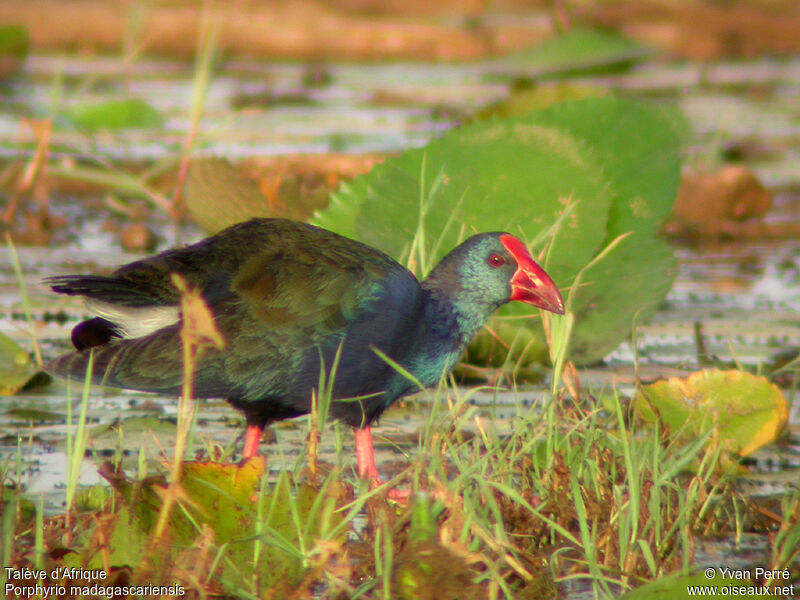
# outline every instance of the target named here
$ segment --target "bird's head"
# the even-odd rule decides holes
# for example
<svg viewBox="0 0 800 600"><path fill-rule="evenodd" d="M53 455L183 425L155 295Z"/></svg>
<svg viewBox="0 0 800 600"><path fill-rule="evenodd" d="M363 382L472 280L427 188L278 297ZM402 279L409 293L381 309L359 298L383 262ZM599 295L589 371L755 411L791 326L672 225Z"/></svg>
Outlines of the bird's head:
<svg viewBox="0 0 800 600"><path fill-rule="evenodd" d="M447 255L429 276L428 281L440 281L439 285L449 280L450 286L458 288L454 300L487 306L492 310L509 301L520 301L557 314L564 314L564 303L558 288L547 274L533 259L523 242L511 234L500 232L479 234L471 237Z"/></svg>

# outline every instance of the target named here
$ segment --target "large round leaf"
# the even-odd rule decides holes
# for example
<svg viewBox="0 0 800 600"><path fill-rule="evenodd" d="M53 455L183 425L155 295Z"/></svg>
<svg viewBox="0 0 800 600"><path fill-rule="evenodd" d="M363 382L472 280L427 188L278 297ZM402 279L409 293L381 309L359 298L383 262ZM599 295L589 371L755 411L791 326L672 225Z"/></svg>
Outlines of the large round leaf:
<svg viewBox="0 0 800 600"><path fill-rule="evenodd" d="M788 405L780 389L763 377L740 371L703 370L693 373L685 378L672 378L641 387L633 399L634 411L646 422L653 423L657 421L668 428L672 434L686 441L705 434L710 429L714 429L713 443L718 444L725 450L739 456L747 456L760 447L775 440L787 424L788 416Z"/></svg>
<svg viewBox="0 0 800 600"><path fill-rule="evenodd" d="M681 150L686 131L686 122L675 107L645 103L638 100L608 97L596 97L589 100L558 103L544 110L531 113L530 118L536 122L558 127L592 147L596 157L604 167L606 176L612 184L613 200L608 221L608 242L627 232L640 232L644 237L654 235L665 218L670 215L680 180Z"/></svg>
<svg viewBox="0 0 800 600"><path fill-rule="evenodd" d="M375 166L371 172L339 188L333 195L329 208L315 215L313 223L374 246L407 263L412 247L419 249L411 264L425 263L419 271L426 271L462 240L473 233L484 231L508 231L529 240L535 239L568 212L552 241L546 267L558 285L567 285L572 276L598 252L606 235L606 223L611 197L600 167L594 159L591 148L559 129L533 123L526 118L480 123L457 129L421 149L413 150Z"/></svg>
<svg viewBox="0 0 800 600"><path fill-rule="evenodd" d="M574 360L583 363L597 362L618 346L621 340L629 337L635 322L640 324L649 320L667 294L677 273L678 264L671 247L664 241L647 237L637 232L621 240L609 253L593 264L583 273L572 304L575 315L575 323L568 355Z"/></svg>

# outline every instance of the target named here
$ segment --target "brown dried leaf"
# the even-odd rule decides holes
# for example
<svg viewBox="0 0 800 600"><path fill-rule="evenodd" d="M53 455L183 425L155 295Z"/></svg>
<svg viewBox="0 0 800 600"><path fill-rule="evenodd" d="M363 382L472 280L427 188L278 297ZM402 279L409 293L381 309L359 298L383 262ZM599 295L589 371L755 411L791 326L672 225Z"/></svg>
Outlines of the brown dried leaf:
<svg viewBox="0 0 800 600"><path fill-rule="evenodd" d="M687 237L705 237L736 236L752 231L752 227L745 225L746 220L760 220L772 205L772 194L757 178L753 173L741 166L727 165L714 172L696 172L684 174L674 206L672 216L665 228L670 235Z"/></svg>

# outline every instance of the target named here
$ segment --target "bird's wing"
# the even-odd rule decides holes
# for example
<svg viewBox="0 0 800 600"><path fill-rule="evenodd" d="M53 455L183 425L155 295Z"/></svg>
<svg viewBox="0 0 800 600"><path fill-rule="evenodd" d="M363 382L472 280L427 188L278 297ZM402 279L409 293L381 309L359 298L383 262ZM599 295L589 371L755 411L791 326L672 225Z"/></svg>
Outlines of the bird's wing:
<svg viewBox="0 0 800 600"><path fill-rule="evenodd" d="M360 331L374 321L377 328L390 317L397 323L405 323L417 307L421 288L408 270L377 250L317 228L288 221L246 222L246 224L188 248L170 251L120 268L111 278L79 277L54 278L50 281L56 291L83 295L103 304L125 304L129 308L162 307L177 304L177 292L167 286L171 269L183 274L190 283L200 287L228 346L224 351L206 350L196 372L196 394L206 396L221 395L236 382L248 382L248 395L270 387L280 371L297 369L308 349L342 336L354 327ZM108 344L94 349L96 378L112 385L152 391L176 392L182 379L182 358L178 322L134 339L112 339ZM58 374L82 377L88 353L57 359L50 368ZM377 339L389 333L376 331ZM114 315L104 316L113 322Z"/></svg>
<svg viewBox="0 0 800 600"><path fill-rule="evenodd" d="M347 239L348 244L329 244L324 247L294 246L287 255L285 248L267 248L256 254L244 263L231 280L230 289L258 326L270 331L276 331L299 328L309 333L315 332L327 334L337 331L360 317L375 302L395 287L394 278L401 278L407 286L414 279L405 269L387 257L375 252L356 252Z"/></svg>

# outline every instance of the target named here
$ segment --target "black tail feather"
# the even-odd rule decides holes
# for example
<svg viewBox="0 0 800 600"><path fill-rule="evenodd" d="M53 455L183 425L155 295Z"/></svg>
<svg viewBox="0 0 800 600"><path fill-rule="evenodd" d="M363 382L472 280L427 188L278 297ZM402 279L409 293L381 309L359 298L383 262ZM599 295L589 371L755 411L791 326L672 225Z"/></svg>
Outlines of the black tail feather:
<svg viewBox="0 0 800 600"><path fill-rule="evenodd" d="M91 275L64 275L45 278L43 282L50 286L52 290L58 293L70 295L77 295L131 307L150 306L164 303L147 290L122 278Z"/></svg>

